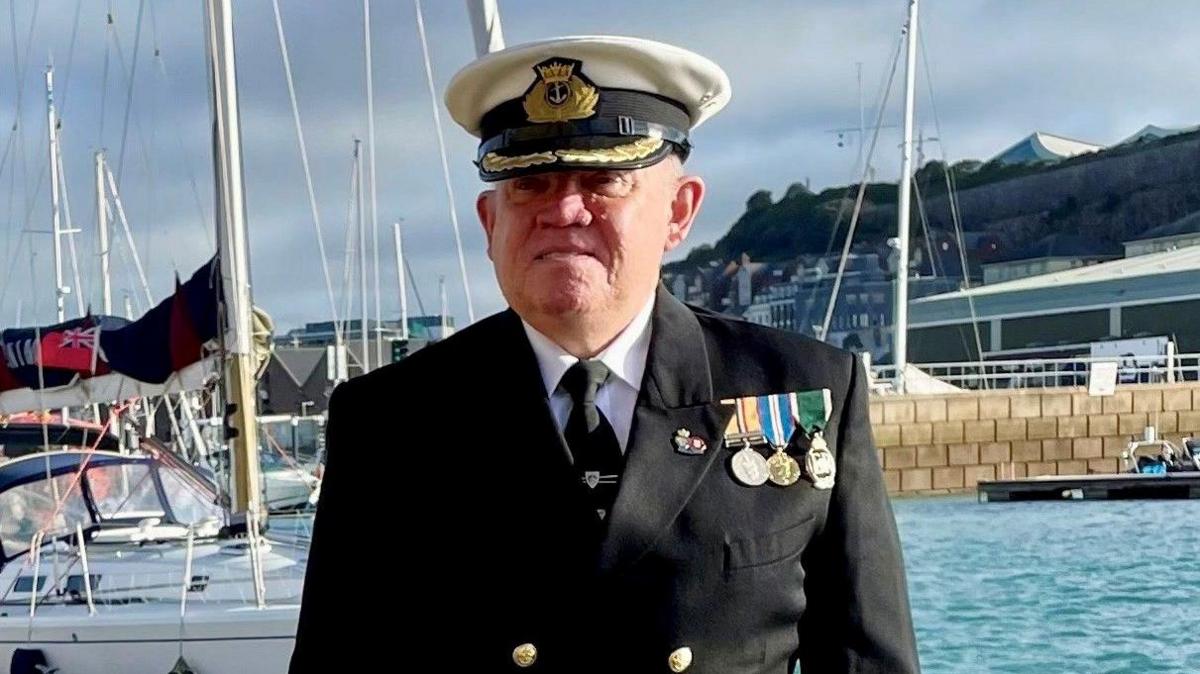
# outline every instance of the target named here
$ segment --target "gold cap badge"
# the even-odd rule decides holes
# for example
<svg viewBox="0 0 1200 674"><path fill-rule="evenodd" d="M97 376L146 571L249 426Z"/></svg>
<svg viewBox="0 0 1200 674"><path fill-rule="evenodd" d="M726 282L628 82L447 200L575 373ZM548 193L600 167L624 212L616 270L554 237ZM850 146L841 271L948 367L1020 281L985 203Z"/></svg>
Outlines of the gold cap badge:
<svg viewBox="0 0 1200 674"><path fill-rule="evenodd" d="M536 123L549 123L583 119L593 116L599 99L599 92L581 73L582 62L573 59L552 58L535 65L534 69L537 74L537 79L525 94L523 105L528 121Z"/></svg>
<svg viewBox="0 0 1200 674"><path fill-rule="evenodd" d="M532 666L535 662L537 658L537 649L532 643L523 643L515 648L512 655L513 660L516 665L521 668L526 668Z"/></svg>

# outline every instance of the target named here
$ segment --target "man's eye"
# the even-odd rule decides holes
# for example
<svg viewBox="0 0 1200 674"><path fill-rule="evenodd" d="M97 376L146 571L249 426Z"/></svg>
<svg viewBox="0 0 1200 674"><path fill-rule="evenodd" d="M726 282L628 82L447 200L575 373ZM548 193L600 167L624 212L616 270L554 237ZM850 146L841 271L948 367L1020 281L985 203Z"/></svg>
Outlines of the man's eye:
<svg viewBox="0 0 1200 674"><path fill-rule="evenodd" d="M539 191L544 189L546 183L545 179L539 176L526 176L514 179L512 185L514 189L522 191Z"/></svg>
<svg viewBox="0 0 1200 674"><path fill-rule="evenodd" d="M592 191L605 195L620 195L629 190L629 182L623 173L612 171L602 171L590 174L586 178L586 186Z"/></svg>

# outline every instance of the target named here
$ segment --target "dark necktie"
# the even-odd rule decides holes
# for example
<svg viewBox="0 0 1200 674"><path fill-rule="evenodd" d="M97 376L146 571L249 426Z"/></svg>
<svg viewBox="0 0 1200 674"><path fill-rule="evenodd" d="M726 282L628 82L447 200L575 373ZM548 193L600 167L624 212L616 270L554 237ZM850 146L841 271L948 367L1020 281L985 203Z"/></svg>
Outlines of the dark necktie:
<svg viewBox="0 0 1200 674"><path fill-rule="evenodd" d="M596 524L601 525L611 510L616 497L623 459L619 444L611 425L596 405L597 390L609 379L610 371L601 361L578 361L564 374L560 385L570 396L573 404L563 433L574 460L574 465L591 505L596 512Z"/></svg>

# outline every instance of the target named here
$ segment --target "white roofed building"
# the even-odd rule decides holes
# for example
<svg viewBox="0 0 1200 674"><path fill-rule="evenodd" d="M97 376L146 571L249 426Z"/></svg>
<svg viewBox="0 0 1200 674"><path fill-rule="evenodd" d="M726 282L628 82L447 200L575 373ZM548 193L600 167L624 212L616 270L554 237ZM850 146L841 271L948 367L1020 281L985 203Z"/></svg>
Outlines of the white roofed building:
<svg viewBox="0 0 1200 674"><path fill-rule="evenodd" d="M1141 142L1148 142L1168 137L1200 130L1200 125L1195 125L1186 127L1170 128L1149 124L1115 145L1119 146Z"/></svg>
<svg viewBox="0 0 1200 674"><path fill-rule="evenodd" d="M994 157L989 161L1008 165L1044 162L1054 162L1079 155L1098 151L1105 148L1101 145L1077 140L1038 131L1019 141Z"/></svg>
<svg viewBox="0 0 1200 674"><path fill-rule="evenodd" d="M981 345L983 358L1015 358L1086 353L1091 342L1145 336L1168 336L1176 342L1181 353L1200 352L1200 277L1200 245L1132 257L914 299L910 303L910 361L916 363L978 360L980 356L974 345Z"/></svg>

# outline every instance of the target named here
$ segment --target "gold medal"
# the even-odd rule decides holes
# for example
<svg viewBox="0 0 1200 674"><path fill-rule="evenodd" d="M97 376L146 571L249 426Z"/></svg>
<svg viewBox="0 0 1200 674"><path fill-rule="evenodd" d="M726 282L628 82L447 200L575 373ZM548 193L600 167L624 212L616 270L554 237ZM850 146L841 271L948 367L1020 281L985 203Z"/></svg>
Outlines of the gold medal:
<svg viewBox="0 0 1200 674"><path fill-rule="evenodd" d="M801 478L801 470L797 461L789 455L780 447L767 461L769 472L769 479L775 484L782 486L789 486L796 483Z"/></svg>

